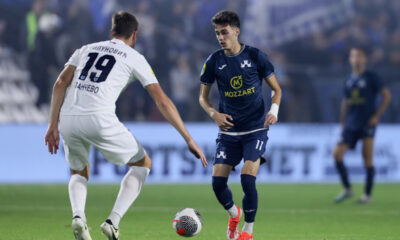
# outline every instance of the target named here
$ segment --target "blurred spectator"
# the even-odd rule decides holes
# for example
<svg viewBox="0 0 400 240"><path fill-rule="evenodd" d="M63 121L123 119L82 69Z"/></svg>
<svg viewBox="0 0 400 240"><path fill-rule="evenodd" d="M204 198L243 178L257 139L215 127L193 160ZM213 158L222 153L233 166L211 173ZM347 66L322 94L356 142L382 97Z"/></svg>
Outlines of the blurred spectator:
<svg viewBox="0 0 400 240"><path fill-rule="evenodd" d="M196 78L192 72L188 63L188 59L183 55L181 54L176 57L176 62L174 63L170 73L170 80L171 98L177 107L179 112L181 113L183 119L186 120L188 119L193 109L195 108L194 103L197 103L197 98L193 98L192 90L195 86L197 89Z"/></svg>
<svg viewBox="0 0 400 240"><path fill-rule="evenodd" d="M126 10L135 14L139 21L139 35L135 48L147 58L153 67L161 85L177 105L185 120L198 121L210 120L200 109L197 100L199 88L199 73L203 64L209 53L219 48L210 19L217 12L223 9L237 10L242 19L242 26L246 26L248 1L244 0L231 1L193 0L72 0L68 1L38 0L2 0L0 4L0 43L21 52L26 57L31 76L31 80L40 91L37 105L47 105L55 75L71 55L75 49L88 42L106 40L110 35L110 17L113 12L120 10ZM348 49L355 44L367 46L370 50L370 65L377 69L390 86L397 90L400 76L398 69L400 59L400 0L366 0L353 2L353 8L347 22L338 22L328 27L278 45L272 49L266 49L266 53L272 51L271 59L276 69L276 75L283 89L283 97L280 115L280 121L297 122L337 122L336 114L327 114L326 108L335 108L340 98L333 95L341 93L341 83L348 74ZM122 120L163 121L163 117L150 102L150 98L144 89L135 83L126 89L117 104L117 112ZM384 120L393 121L400 118L400 108L391 108ZM330 88L330 98L327 102L323 93L326 87ZM212 94L216 92L215 86L211 93L211 101L215 103L219 100ZM21 39L22 43L17 47L15 39ZM257 47L264 48L250 42L244 42ZM260 26L252 26L255 32Z"/></svg>
<svg viewBox="0 0 400 240"><path fill-rule="evenodd" d="M72 54L75 50L83 45L93 41L96 39L96 34L92 18L88 8L88 0L71 0L67 6L65 14L62 32L56 41L56 45L55 52L56 50L57 61L59 65L63 65L66 61Z"/></svg>
<svg viewBox="0 0 400 240"><path fill-rule="evenodd" d="M270 57L275 69L275 74L278 81L282 89L282 96L279 114L279 121L284 121L282 122L290 121L296 113L296 105L293 99L296 91L293 87L292 79L289 76L286 70L288 68L287 61L285 55L279 52L273 52ZM269 99L266 103L270 103Z"/></svg>
<svg viewBox="0 0 400 240"><path fill-rule="evenodd" d="M47 17L43 18L40 27L39 22L42 17L48 14L47 10L48 0L34 0L30 11L26 15L25 19L26 21L23 27L22 33L24 37L20 38L23 40L23 50L25 48L28 55L28 66L31 76L32 81L40 91L39 93L39 97L36 103L38 106L49 103L49 93L50 89L49 78L49 72L50 70L46 64L53 64L56 62L54 56L54 41L51 23Z"/></svg>
<svg viewBox="0 0 400 240"><path fill-rule="evenodd" d="M131 5L132 11L138 19L139 23L139 31L140 37L137 42L135 48L143 54L144 54L149 61L154 61L156 57L154 38L156 25L155 17L151 10L149 1L141 0L140 2L134 5Z"/></svg>
<svg viewBox="0 0 400 240"><path fill-rule="evenodd" d="M0 47L3 43L3 38L7 23L4 19L0 19Z"/></svg>

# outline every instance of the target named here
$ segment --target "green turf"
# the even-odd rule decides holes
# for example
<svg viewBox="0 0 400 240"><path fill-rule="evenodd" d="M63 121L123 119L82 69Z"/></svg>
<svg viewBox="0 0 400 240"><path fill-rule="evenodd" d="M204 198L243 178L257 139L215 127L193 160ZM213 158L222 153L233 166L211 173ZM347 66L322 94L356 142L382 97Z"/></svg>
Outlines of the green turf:
<svg viewBox="0 0 400 240"><path fill-rule="evenodd" d="M373 204L365 206L354 205L355 198L340 205L332 205L332 200L339 190L339 185L258 185L259 195L259 209L257 215L255 227L255 239L260 240L343 240L391 240L400 239L400 192L398 184L378 184L374 192ZM222 240L226 239L225 234L227 219L227 215L218 204L209 185L146 185L143 189L142 193L120 223L121 232L120 239L158 240L181 239L172 229L172 219L176 211L184 207L192 207L197 209L202 215L204 223L203 229L200 234L192 239ZM73 239L71 228L71 213L66 185L0 185L0 239L24 240ZM99 230L99 226L108 215L118 191L118 185L89 185L88 189L87 216L93 239L104 239ZM239 185L233 185L232 189L237 203L241 203L241 190ZM355 188L356 193L361 193L362 187L358 184Z"/></svg>

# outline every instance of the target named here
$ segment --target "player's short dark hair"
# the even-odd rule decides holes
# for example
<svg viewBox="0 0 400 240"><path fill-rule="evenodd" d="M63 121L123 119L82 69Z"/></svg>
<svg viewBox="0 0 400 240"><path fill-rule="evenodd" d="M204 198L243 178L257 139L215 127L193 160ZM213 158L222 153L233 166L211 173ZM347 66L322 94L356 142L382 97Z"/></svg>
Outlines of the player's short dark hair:
<svg viewBox="0 0 400 240"><path fill-rule="evenodd" d="M233 11L223 10L219 12L211 19L211 22L215 25L223 25L221 26L229 25L233 27L237 27L240 28L240 20L239 15L235 12Z"/></svg>
<svg viewBox="0 0 400 240"><path fill-rule="evenodd" d="M362 52L367 56L369 54L369 50L367 46L361 45L354 45L352 46L351 46L349 50L350 50L354 49Z"/></svg>
<svg viewBox="0 0 400 240"><path fill-rule="evenodd" d="M135 16L127 12L123 11L119 11L119 12L114 13L112 17L112 24L111 33L113 36L117 36L121 37L128 38L132 35L133 32L137 31L138 27L138 22Z"/></svg>

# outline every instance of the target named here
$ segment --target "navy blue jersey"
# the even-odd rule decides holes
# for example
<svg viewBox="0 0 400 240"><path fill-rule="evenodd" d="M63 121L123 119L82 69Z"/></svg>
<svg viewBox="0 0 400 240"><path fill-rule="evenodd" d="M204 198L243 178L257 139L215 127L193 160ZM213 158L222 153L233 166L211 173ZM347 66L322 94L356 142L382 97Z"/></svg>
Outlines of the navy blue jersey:
<svg viewBox="0 0 400 240"><path fill-rule="evenodd" d="M351 76L345 83L344 93L347 101L347 111L345 124L345 128L350 129L363 129L368 125L368 121L377 110L377 98L378 94L384 86L383 82L380 79L375 73L369 71L365 71L364 73L358 76Z"/></svg>
<svg viewBox="0 0 400 240"><path fill-rule="evenodd" d="M233 56L227 56L222 49L217 51L208 57L203 67L200 80L203 84L212 85L216 80L220 96L219 103L219 112L232 115L234 127L229 130L231 132L243 132L263 128L266 113L262 93L262 81L274 72L274 68L265 53L256 48L248 46L243 46L242 50L237 54Z"/></svg>

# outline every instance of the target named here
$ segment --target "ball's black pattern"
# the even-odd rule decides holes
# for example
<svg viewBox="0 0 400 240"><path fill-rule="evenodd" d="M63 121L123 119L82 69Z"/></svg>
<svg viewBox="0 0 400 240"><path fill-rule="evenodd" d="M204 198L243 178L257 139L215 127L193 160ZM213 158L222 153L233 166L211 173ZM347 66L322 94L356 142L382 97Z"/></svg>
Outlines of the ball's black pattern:
<svg viewBox="0 0 400 240"><path fill-rule="evenodd" d="M186 231L185 232L182 236L187 236L187 237L191 236L197 231L198 227L198 226L196 222L192 217L188 216L182 216L178 219L179 221L178 223L177 221L176 228L177 230L182 228Z"/></svg>
<svg viewBox="0 0 400 240"><path fill-rule="evenodd" d="M201 224L202 224L202 218L200 214L197 210L194 210L195 213L199 219Z"/></svg>

